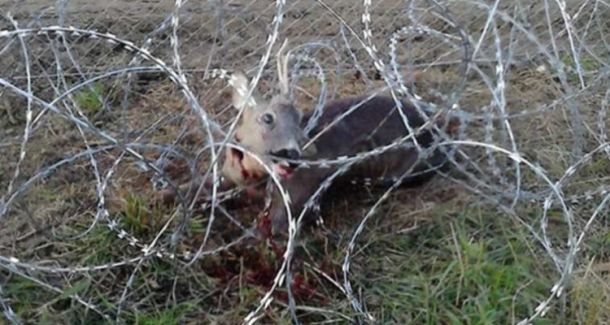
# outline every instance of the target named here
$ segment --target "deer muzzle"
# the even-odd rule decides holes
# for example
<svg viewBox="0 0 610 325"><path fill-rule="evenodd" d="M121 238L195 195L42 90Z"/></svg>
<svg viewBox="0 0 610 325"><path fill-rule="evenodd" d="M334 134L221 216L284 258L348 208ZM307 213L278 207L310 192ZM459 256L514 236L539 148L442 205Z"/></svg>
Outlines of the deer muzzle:
<svg viewBox="0 0 610 325"><path fill-rule="evenodd" d="M300 150L292 148L294 149L282 149L271 153L272 157L274 171L282 178L288 178L292 173L297 166L297 164L293 162L286 161L285 159L292 160L296 160L300 158L301 154Z"/></svg>

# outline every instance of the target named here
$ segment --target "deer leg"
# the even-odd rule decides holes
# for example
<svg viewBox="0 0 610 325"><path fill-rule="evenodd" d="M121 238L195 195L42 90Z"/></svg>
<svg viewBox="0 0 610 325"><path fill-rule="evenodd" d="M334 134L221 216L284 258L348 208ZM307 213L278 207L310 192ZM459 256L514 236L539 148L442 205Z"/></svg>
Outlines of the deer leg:
<svg viewBox="0 0 610 325"><path fill-rule="evenodd" d="M293 218L298 218L303 211L307 202L322 183L332 172L326 169L309 168L311 169L298 169L292 174L290 178L282 181L282 185L286 191L289 197L289 207ZM286 234L288 229L288 216L282 195L278 189L274 188L271 199L271 203L268 209L262 213L264 217L268 215L271 225L273 235L282 234ZM315 211L310 207L306 212L305 222L309 221L309 219Z"/></svg>

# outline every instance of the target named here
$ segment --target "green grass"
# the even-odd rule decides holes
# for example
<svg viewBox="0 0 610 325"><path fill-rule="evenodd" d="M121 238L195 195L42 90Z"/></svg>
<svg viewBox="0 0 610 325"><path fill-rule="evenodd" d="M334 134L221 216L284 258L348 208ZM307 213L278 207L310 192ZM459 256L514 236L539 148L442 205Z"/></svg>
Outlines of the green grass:
<svg viewBox="0 0 610 325"><path fill-rule="evenodd" d="M88 117L92 117L99 113L103 107L103 104L105 89L103 85L99 83L95 83L88 87L84 87L78 91L74 95L74 99L79 108L83 110L83 111Z"/></svg>
<svg viewBox="0 0 610 325"><path fill-rule="evenodd" d="M154 236L159 229L163 226L165 217L164 210L157 206L152 204L149 198L143 195L138 195L130 192L125 198L121 209L114 218L120 220L125 229L138 238L146 238L150 236Z"/></svg>
<svg viewBox="0 0 610 325"><path fill-rule="evenodd" d="M563 65L570 67L570 69L567 73L568 81L572 84L579 84L579 79L577 71L577 67L573 58L572 53L564 53L560 56L560 60ZM579 60L580 68L585 72L590 71L594 71L600 68L600 63L594 58L586 54L581 54Z"/></svg>
<svg viewBox="0 0 610 325"><path fill-rule="evenodd" d="M474 210L438 219L407 235L387 235L379 238L371 237L366 254L366 268L380 270L375 277L362 278L357 275L366 270L354 274L362 282L358 285L367 288L367 301L377 302L372 310L381 310L379 317L382 323L451 324L502 324L511 323L513 317L522 317L532 312L540 299L545 298L554 278L539 275L552 269L542 263L526 244L531 238L514 226L506 216Z"/></svg>
<svg viewBox="0 0 610 325"><path fill-rule="evenodd" d="M15 303L12 304L12 309L23 319L36 319L38 324L56 324L68 318L77 318L82 316L81 312L70 308L72 300L71 295L80 295L88 290L91 283L88 279L83 279L72 283L71 287L65 289L63 293L59 295L49 289L42 289L39 284L26 278L14 277L5 285L5 294L14 298Z"/></svg>
<svg viewBox="0 0 610 325"><path fill-rule="evenodd" d="M546 298L558 275L550 260L527 231L509 216L501 213L494 207L468 200L448 200L425 212L416 229L403 233L397 232L397 225L410 219L383 207L359 239L351 264L350 279L355 291L381 324L509 324L531 314L540 301ZM176 324L215 321L219 323L235 323L257 305L264 289L247 283L243 278L252 270L248 259L258 259L267 265L276 265L280 262L265 244L247 253L229 253L202 260L189 268L165 260L153 259L143 264L130 290L129 304L142 300L136 307L124 310L122 318L130 324ZM36 323L70 322L85 319L93 323L103 323L95 313L80 314L84 307L66 297L71 293L92 298L97 306L112 314L126 282L133 271L133 266L74 278L69 289L62 295L45 291L30 281L14 275L3 285L15 311L23 318ZM328 239L318 230L304 232L293 271L305 276L314 291L326 299L300 300L301 304L339 312L350 317L355 316L345 297L325 280L318 278L298 262L304 259L315 265L326 265L327 273L342 283L341 269L346 241L359 218L357 213L353 219L345 220L336 230L344 235L339 241L329 245ZM610 317L610 292L607 273L585 272L581 266L575 273L571 286L560 300L554 300L552 309L545 318L536 320L535 324L599 324ZM90 234L75 242L71 251L77 265L100 265L138 253L132 248L101 223ZM115 215L128 230L145 237L158 231L151 226L156 212L150 209L145 198L133 195L126 198L123 208ZM586 260L608 261L609 232L599 231L590 235L584 250ZM215 265L237 265L242 268L232 280L220 282L202 272ZM265 320L272 323L289 323L290 318L283 304L273 303ZM520 217L533 220L540 213L538 205L520 211ZM308 323L325 320L324 316L301 313L301 322ZM562 229L550 228L560 235ZM550 219L560 218L551 212Z"/></svg>
<svg viewBox="0 0 610 325"><path fill-rule="evenodd" d="M15 276L4 286L4 291L7 296L12 296L19 297L12 306L15 312L23 317L29 315L45 298L49 298L49 295L40 290L39 285L29 279Z"/></svg>
<svg viewBox="0 0 610 325"><path fill-rule="evenodd" d="M188 303L184 303L169 307L165 309L153 312L143 314L135 313L133 317L134 318L133 323L139 325L176 325L181 324L180 320L184 314L190 311L197 310L198 306L194 304Z"/></svg>

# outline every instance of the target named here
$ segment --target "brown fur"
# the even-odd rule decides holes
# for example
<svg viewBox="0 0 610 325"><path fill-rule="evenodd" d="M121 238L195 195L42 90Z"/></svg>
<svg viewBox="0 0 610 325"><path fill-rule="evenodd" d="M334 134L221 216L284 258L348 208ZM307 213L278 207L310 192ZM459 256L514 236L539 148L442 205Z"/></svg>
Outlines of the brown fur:
<svg viewBox="0 0 610 325"><path fill-rule="evenodd" d="M371 99L320 136L315 142L317 153L312 159L332 159L343 156L351 156L361 152L369 151L379 146L387 145L408 134L393 99L388 97L378 96ZM445 166L446 158L439 150L432 153L425 162L417 162L419 154L415 148L397 148L366 159L354 165L348 172L337 178L335 183L344 184L353 180L374 179L384 179L377 184L388 185L413 167L413 173L424 171L429 168L426 163L436 167ZM283 180L281 184L289 195L291 202L291 211L294 218L298 217L304 205L325 179L336 171L339 166L335 165L329 168L315 167L297 169L288 179ZM316 134L337 117L364 98L343 99L330 103L325 107L324 112L312 134ZM274 234L286 232L287 216L281 195L277 189L273 193L272 203L266 212L271 220ZM424 120L413 106L404 103L402 110L407 118L410 126L414 129L423 124ZM407 177L402 184L406 186L420 184L430 179L436 172L430 171L414 177ZM433 143L432 131L427 130L417 135L417 140L421 147L426 148Z"/></svg>

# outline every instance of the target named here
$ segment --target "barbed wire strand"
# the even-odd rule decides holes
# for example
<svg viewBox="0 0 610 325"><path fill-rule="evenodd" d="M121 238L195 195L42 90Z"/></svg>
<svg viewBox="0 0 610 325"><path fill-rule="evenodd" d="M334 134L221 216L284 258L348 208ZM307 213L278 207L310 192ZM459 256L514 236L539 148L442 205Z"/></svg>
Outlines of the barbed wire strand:
<svg viewBox="0 0 610 325"><path fill-rule="evenodd" d="M11 274L30 280L46 290L69 297L107 320L122 322L132 288L150 258L168 259L188 268L205 256L212 256L229 250L252 237L250 229L223 207L223 203L236 195L237 191L222 192L218 190L220 152L228 148L238 149L261 165L281 197L288 216L288 235L281 262L270 285L257 304L243 319L244 324L252 324L264 317L264 311L271 305L275 291L284 284L288 299L286 306L294 323L300 323L297 310L334 315L331 309L297 305L292 289L292 271L298 237L307 211L318 211L321 198L335 180L357 163L399 147L417 150L420 161L425 161L433 149L445 152L458 177L439 172L442 176L495 205L529 232L555 265L558 274L549 295L536 306L532 314L522 316L520 324L529 324L549 311L553 301L564 293L587 234L606 211L610 196L608 187L602 184L571 195L564 193L571 179L599 156L610 157L607 130L607 114L610 91L603 93L595 117L597 146L587 151L585 111L580 100L603 85L610 72L608 62L585 42L595 28L602 35L600 6L610 7L601 1L580 4L574 9L564 0L545 1L536 9L545 16L541 21L549 35L538 34L518 18L523 9L520 4L507 8L496 1L490 4L474 0L463 2L485 15L477 37L469 33L444 2L426 0L430 14L450 27L441 30L427 23L418 12L423 10L410 1L405 11L411 23L391 31L386 37L373 31L376 20L372 0L362 0L359 32L336 10L324 1L315 0L323 10L339 22L339 33L345 52L335 50L341 43L317 41L297 45L287 52L287 58L295 59L290 76L293 91L302 77L313 77L318 84L318 97L306 128L307 134L316 127L326 105L339 91L336 80L330 89L328 73L342 74L341 57L344 53L367 87L369 98L388 90L398 106L405 97L422 114L427 107L433 114L424 114L425 124L412 129L405 115L399 115L409 133L392 143L348 156L314 160L288 160L303 168L318 166L336 168L305 203L297 216L291 215L291 199L273 169L260 154L231 141L245 107L240 108L224 128L208 107L200 104L186 75L194 70L184 65L182 51L186 41L180 39L181 17L188 1L175 0L173 8L153 31L142 39L142 46L114 34L65 25L69 2L61 0L57 3L58 26L20 26L9 12L6 17L13 29L0 30L0 40L7 41L0 54L10 55L11 44L16 41L20 50L25 86L18 79L0 76L2 89L26 100L21 140L13 143L18 153L6 191L0 198L0 223L8 222L14 204L40 181L78 161L88 161L95 183L96 211L85 229L61 240L76 240L90 235L100 221L131 249L131 257L95 265L75 265L24 260L14 256L0 256L0 267ZM193 215L197 197L203 192L203 181L191 200L177 191L179 208L167 218L150 241L139 238L124 228L119 216L112 216L107 206L109 185L126 159L131 159L178 191L178 184L163 170L169 156L189 160L189 173L197 173L196 163L175 147L187 131L184 125L179 136L168 146L146 143L145 138L168 123L165 117L159 118L132 138L124 128L122 140L94 124L75 100L74 94L83 89L91 89L95 82L116 78L115 85L123 84L122 108L129 107L128 95L137 74L160 71L179 89L191 112L201 124L205 143L195 156L210 156L210 163L201 179L212 177L214 182L203 206L207 221L201 242L195 251L175 251ZM554 176L539 163L524 156L513 121L519 118L549 113L564 105L569 114L573 159L561 174ZM458 65L458 79L451 90L421 89L407 86L398 52L401 37L425 36L449 47L461 59L423 64L426 68L441 64ZM536 107L514 112L506 96L521 36L542 56L544 67L556 73L562 96ZM44 126L49 114L60 117L75 127L85 148L38 170L23 180L23 171L34 136ZM77 294L67 294L71 285L62 288L44 280L43 274L83 274L123 268L131 268L116 302L112 316ZM356 295L350 273L357 242L369 221L405 178L415 175L410 170L394 180L360 219L347 244L342 264L343 279L341 283L316 267L310 266L346 297L356 314L355 318L336 312L341 318L359 322L376 322L375 316L367 307L362 294ZM132 55L125 67L94 72L84 70L73 48L83 39L90 42L104 42ZM253 107L255 89L262 77L290 7L284 0L277 0L255 74L246 89L236 89ZM35 52L28 45L37 35L46 37L55 61L55 82L48 71L34 72L31 58ZM460 104L472 76L478 77L490 99L475 112L462 109ZM241 236L209 248L213 227L218 221L217 214L223 216L243 232ZM525 200L540 204L542 208L536 224L519 216L515 209ZM169 64L151 51L152 43L169 27ZM211 68L211 55L205 70L206 78L224 80L231 88L237 86L229 69ZM561 240L549 231L549 212L560 210L567 233ZM461 124L453 141L436 122L445 114L459 118ZM22 322L12 307L0 283L0 306L6 319L15 324ZM416 136L429 128L439 132L431 148L425 149L418 144ZM68 79L70 73L62 62L64 56L53 43L61 41L65 54L80 80L72 86ZM306 147L361 106L360 102L312 137ZM582 213L577 218L569 204L581 203L596 201L587 217ZM524 171L532 172L544 185L544 189L526 189ZM378 73L384 86L371 91L373 84L365 69L369 64ZM332 51L334 69L325 68L330 58L318 59L314 48ZM98 155L119 149L103 172ZM600 64L595 75L583 64L585 54ZM482 123L482 142L467 132L478 122ZM39 81L46 82L53 98L38 96ZM485 165L466 148L477 148L485 152ZM568 52L562 51L557 38L566 36ZM104 110L112 109L106 99L95 93ZM379 43L389 41L387 63ZM440 98L441 104L423 100L428 94ZM504 168L498 156L509 160L513 168ZM160 153L156 160L147 157L145 150ZM510 25L508 40L501 33L505 25ZM366 57L351 44L353 39L360 46ZM603 36L600 46L610 48ZM483 67L493 63L493 73ZM173 223L177 225L173 232L168 231ZM214 138L214 132L222 136L222 140ZM101 145L88 137L103 141ZM573 86L572 75L579 86ZM560 16L558 24L555 8Z"/></svg>

